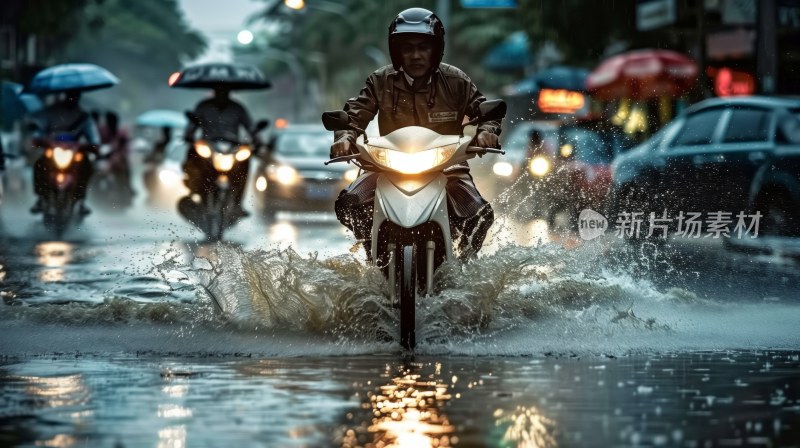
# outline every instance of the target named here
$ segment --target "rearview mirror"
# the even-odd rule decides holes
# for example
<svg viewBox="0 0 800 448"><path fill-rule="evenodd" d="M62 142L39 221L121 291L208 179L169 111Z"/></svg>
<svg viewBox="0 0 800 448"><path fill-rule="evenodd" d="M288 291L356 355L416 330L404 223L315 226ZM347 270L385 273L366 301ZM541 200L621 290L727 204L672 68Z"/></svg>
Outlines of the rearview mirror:
<svg viewBox="0 0 800 448"><path fill-rule="evenodd" d="M261 120L260 120L256 123L253 131L256 133L261 131L265 129L269 126L269 120L263 119Z"/></svg>
<svg viewBox="0 0 800 448"><path fill-rule="evenodd" d="M479 118L480 122L499 120L505 117L507 110L507 106L504 100L491 100L482 102L479 106L480 117Z"/></svg>
<svg viewBox="0 0 800 448"><path fill-rule="evenodd" d="M342 110L336 111L327 111L322 114L322 121L326 130L333 131L340 131L352 129L349 120L348 114Z"/></svg>

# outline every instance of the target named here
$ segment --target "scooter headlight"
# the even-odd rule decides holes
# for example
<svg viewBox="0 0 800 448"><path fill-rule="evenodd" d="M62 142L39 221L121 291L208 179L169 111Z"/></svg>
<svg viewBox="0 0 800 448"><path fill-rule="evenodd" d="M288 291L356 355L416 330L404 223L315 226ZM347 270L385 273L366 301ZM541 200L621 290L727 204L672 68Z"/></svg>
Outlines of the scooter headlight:
<svg viewBox="0 0 800 448"><path fill-rule="evenodd" d="M236 153L235 157L237 162L242 162L246 160L251 156L252 152L249 146L240 146L240 147Z"/></svg>
<svg viewBox="0 0 800 448"><path fill-rule="evenodd" d="M195 142L195 150L197 154L204 158L210 158L212 155L212 151L210 147L206 142L202 141Z"/></svg>
<svg viewBox="0 0 800 448"><path fill-rule="evenodd" d="M452 144L413 153L409 153L368 145L368 151L375 161L382 165L405 174L417 174L428 170L443 163L453 156L458 148L458 144Z"/></svg>
<svg viewBox="0 0 800 448"><path fill-rule="evenodd" d="M229 171L232 169L235 162L235 156L232 154L227 154L215 153L212 160L214 168L219 172L224 173Z"/></svg>
<svg viewBox="0 0 800 448"><path fill-rule="evenodd" d="M69 149L65 149L60 147L55 147L52 153L52 157L57 167L62 170L68 168L73 159L74 151Z"/></svg>

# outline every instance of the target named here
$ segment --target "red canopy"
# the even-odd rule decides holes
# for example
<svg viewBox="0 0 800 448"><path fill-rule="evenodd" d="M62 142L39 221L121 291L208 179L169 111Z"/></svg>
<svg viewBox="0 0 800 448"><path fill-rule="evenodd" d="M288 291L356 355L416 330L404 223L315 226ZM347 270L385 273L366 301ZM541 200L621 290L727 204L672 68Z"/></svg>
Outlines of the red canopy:
<svg viewBox="0 0 800 448"><path fill-rule="evenodd" d="M693 60L677 52L666 50L638 50L616 55L606 60L590 73L586 82L587 90L596 98L606 100L625 98L640 100L655 98L663 96L675 97L683 94L693 87L697 80L698 66Z"/></svg>

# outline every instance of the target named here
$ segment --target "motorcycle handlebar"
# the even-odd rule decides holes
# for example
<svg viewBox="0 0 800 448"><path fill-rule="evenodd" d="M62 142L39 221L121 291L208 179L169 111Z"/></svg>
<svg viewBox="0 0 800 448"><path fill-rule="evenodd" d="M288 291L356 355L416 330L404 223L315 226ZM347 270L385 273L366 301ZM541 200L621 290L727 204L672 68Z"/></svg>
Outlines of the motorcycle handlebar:
<svg viewBox="0 0 800 448"><path fill-rule="evenodd" d="M499 148L486 148L475 146L469 146L466 151L468 153L473 153L477 154L481 156L487 153L489 153L505 155L505 151Z"/></svg>
<svg viewBox="0 0 800 448"><path fill-rule="evenodd" d="M332 163L351 162L349 161L354 160L360 157L360 155L358 154L352 154L350 155L334 158L323 163L327 166Z"/></svg>

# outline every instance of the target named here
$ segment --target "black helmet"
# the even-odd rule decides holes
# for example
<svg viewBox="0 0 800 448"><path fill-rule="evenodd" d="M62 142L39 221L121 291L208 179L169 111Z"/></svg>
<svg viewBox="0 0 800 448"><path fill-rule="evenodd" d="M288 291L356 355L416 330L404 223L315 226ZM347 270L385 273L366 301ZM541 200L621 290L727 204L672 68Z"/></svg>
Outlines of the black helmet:
<svg viewBox="0 0 800 448"><path fill-rule="evenodd" d="M399 49L396 43L398 36L405 34L418 34L432 37L434 44L434 59L432 62L432 70L436 70L441 62L443 57L445 44L444 40L445 30L441 20L431 11L421 8L410 8L399 13L392 22L389 27L389 45L391 61L395 70L399 70L402 65L402 60Z"/></svg>

